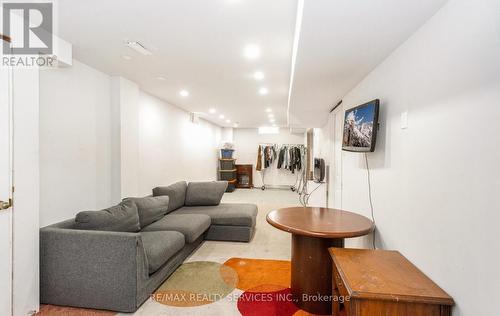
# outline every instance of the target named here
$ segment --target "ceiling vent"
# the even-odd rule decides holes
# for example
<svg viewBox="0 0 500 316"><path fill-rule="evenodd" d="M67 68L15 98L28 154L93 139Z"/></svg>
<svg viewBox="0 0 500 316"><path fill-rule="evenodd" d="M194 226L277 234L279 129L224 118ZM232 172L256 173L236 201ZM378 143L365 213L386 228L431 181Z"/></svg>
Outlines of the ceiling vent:
<svg viewBox="0 0 500 316"><path fill-rule="evenodd" d="M150 51L141 44L142 43L136 42L132 42L128 41L130 42L126 42L126 46L130 48L143 55L148 56L152 55L152 52Z"/></svg>

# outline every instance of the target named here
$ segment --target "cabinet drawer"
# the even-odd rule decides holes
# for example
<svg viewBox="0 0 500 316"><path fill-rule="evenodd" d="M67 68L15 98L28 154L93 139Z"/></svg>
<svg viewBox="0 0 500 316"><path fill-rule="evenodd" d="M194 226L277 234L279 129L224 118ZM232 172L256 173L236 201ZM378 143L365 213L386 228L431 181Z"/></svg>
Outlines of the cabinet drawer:
<svg viewBox="0 0 500 316"><path fill-rule="evenodd" d="M343 309L348 316L350 312L350 298L348 294L347 290L343 281L334 264L333 267L332 275L333 281L333 295L340 295L339 301L333 303L333 315Z"/></svg>
<svg viewBox="0 0 500 316"><path fill-rule="evenodd" d="M333 276L336 287L341 295L343 296L347 296L348 294L344 284L336 268L334 266L333 271Z"/></svg>

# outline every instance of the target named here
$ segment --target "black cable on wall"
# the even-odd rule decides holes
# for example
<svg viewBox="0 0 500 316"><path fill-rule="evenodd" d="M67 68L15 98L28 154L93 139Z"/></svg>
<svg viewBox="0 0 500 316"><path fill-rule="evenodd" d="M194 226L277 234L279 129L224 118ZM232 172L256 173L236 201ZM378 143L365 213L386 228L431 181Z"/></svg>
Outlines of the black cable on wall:
<svg viewBox="0 0 500 316"><path fill-rule="evenodd" d="M368 161L368 157L366 153L364 153L366 166L367 173L368 191L369 200L371 213L371 217L374 224L375 224L374 210L372 197L371 178L369 165ZM376 249L376 224L373 233L372 243L373 249Z"/></svg>

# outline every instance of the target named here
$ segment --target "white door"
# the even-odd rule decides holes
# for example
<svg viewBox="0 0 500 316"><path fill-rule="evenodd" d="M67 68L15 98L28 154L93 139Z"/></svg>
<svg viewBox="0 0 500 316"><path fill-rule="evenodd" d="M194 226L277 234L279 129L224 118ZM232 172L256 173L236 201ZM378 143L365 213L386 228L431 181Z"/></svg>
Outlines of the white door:
<svg viewBox="0 0 500 316"><path fill-rule="evenodd" d="M333 111L333 161L330 172L331 172L331 194L333 194L333 201L332 208L342 209L342 145L344 114L343 108L344 107L340 106Z"/></svg>
<svg viewBox="0 0 500 316"><path fill-rule="evenodd" d="M11 84L12 80L11 70L5 67L0 66L0 315L11 315L12 307L12 209L10 205L12 183L11 170L12 154L11 139L12 135L11 130L11 99L12 89Z"/></svg>

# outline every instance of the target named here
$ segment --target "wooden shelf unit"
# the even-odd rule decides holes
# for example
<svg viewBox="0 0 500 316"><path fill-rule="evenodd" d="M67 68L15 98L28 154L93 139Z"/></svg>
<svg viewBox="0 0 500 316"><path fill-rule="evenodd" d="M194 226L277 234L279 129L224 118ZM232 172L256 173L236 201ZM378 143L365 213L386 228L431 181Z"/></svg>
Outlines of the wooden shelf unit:
<svg viewBox="0 0 500 316"><path fill-rule="evenodd" d="M221 180L228 181L228 187L226 191L227 192L232 192L235 190L237 183L237 170L235 166L236 159L230 158L219 158L218 180Z"/></svg>

